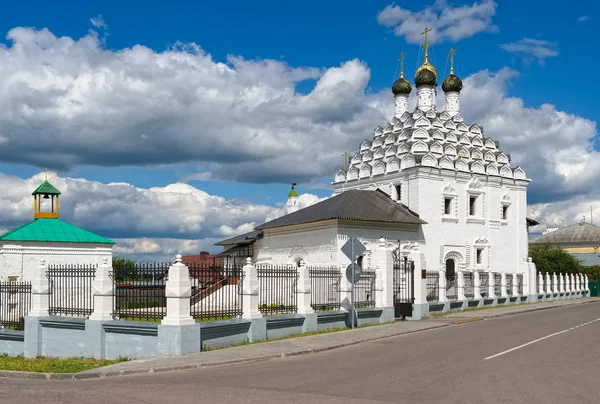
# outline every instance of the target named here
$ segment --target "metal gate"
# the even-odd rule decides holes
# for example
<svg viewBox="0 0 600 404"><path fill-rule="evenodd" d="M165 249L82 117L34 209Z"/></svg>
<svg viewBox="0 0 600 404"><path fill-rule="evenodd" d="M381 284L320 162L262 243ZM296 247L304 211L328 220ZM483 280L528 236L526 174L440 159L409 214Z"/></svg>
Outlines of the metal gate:
<svg viewBox="0 0 600 404"><path fill-rule="evenodd" d="M406 257L399 257L399 251L394 251L393 281L394 303L395 318L403 317L403 318L412 316L414 300L414 262Z"/></svg>

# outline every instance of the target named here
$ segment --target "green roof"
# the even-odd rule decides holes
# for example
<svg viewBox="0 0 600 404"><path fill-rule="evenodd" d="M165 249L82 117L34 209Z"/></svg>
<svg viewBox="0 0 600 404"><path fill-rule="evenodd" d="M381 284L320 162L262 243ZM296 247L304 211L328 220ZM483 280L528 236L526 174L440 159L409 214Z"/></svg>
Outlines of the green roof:
<svg viewBox="0 0 600 404"><path fill-rule="evenodd" d="M298 195L295 189L293 187L288 194L288 198L291 197L298 197Z"/></svg>
<svg viewBox="0 0 600 404"><path fill-rule="evenodd" d="M12 230L0 236L0 241L26 241L49 242L76 243L92 243L115 244L113 241L90 232L58 219L40 218Z"/></svg>
<svg viewBox="0 0 600 404"><path fill-rule="evenodd" d="M45 181L31 194L34 195L44 194L55 195L60 195L61 193L60 191L47 181Z"/></svg>

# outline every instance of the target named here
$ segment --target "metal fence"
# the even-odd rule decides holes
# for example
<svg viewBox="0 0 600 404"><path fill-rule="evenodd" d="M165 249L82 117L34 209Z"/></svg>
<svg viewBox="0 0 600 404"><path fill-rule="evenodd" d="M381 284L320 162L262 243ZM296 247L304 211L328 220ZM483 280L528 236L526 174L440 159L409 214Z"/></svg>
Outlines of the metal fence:
<svg viewBox="0 0 600 404"><path fill-rule="evenodd" d="M113 281L115 297L113 301L113 315L114 319L131 320L158 321L166 315L166 308L165 285L168 275L169 263L149 263L143 264L124 261L113 264L113 271L109 274Z"/></svg>
<svg viewBox="0 0 600 404"><path fill-rule="evenodd" d="M502 278L500 273L494 273L494 293L496 297L500 297L501 295L501 280Z"/></svg>
<svg viewBox="0 0 600 404"><path fill-rule="evenodd" d="M464 286L464 294L466 299L473 299L474 297L474 274L471 272L465 272L464 274L463 272Z"/></svg>
<svg viewBox="0 0 600 404"><path fill-rule="evenodd" d="M427 271L426 276L427 277L426 282L427 294L426 298L428 302L439 302L439 271Z"/></svg>
<svg viewBox="0 0 600 404"><path fill-rule="evenodd" d="M489 281L490 281L488 272L481 272L479 273L480 285L480 293L481 297L485 298L488 297L489 291Z"/></svg>
<svg viewBox="0 0 600 404"><path fill-rule="evenodd" d="M271 315L297 312L297 288L298 272L296 267L291 265L285 266L275 266L265 265L263 266L257 266L257 271L259 283L259 309L262 314L267 315Z"/></svg>
<svg viewBox="0 0 600 404"><path fill-rule="evenodd" d="M0 328L15 330L24 330L24 318L29 312L31 308L31 282L0 282Z"/></svg>
<svg viewBox="0 0 600 404"><path fill-rule="evenodd" d="M513 274L506 274L506 291L508 296L512 296L513 294Z"/></svg>
<svg viewBox="0 0 600 404"><path fill-rule="evenodd" d="M240 265L236 266L212 265L205 265L197 263L188 265L192 287L192 293L190 298L191 314L192 317L204 321L210 321L223 320L241 317L242 313L242 303L243 267Z"/></svg>
<svg viewBox="0 0 600 404"><path fill-rule="evenodd" d="M376 276L376 272L370 269L366 269L361 272L360 279L356 282L354 290L355 296L355 307L360 308L375 307L375 296Z"/></svg>
<svg viewBox="0 0 600 404"><path fill-rule="evenodd" d="M523 295L523 276L522 274L518 274L517 277L517 292L519 295Z"/></svg>
<svg viewBox="0 0 600 404"><path fill-rule="evenodd" d="M309 267L308 269L311 282L311 307L316 311L324 311L338 309L341 307L341 292L340 294L341 272L339 267Z"/></svg>
<svg viewBox="0 0 600 404"><path fill-rule="evenodd" d="M67 265L50 265L47 270L47 277L49 281L49 314L54 315L83 317L88 317L93 311L93 299L92 284L95 277L96 265L78 264L69 264Z"/></svg>
<svg viewBox="0 0 600 404"><path fill-rule="evenodd" d="M458 290L457 277L455 273L449 276L448 277L448 273L446 273L446 298L451 301L459 299L458 298Z"/></svg>

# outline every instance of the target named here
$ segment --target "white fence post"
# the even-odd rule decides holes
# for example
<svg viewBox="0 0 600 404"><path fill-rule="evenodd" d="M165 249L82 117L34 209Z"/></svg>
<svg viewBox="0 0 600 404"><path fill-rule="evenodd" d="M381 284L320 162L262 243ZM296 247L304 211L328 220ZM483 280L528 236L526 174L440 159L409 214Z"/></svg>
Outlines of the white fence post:
<svg viewBox="0 0 600 404"><path fill-rule="evenodd" d="M304 260L301 260L298 270L299 274L298 278L296 291L297 297L297 313L305 317L303 325L303 333L317 331L317 322L318 320L317 315L311 305L312 286L309 271Z"/></svg>
<svg viewBox="0 0 600 404"><path fill-rule="evenodd" d="M500 287L501 285L500 291L501 289L501 298L506 298L507 296L506 279L506 275L503 271L501 274Z"/></svg>
<svg viewBox="0 0 600 404"><path fill-rule="evenodd" d="M464 288L465 288L464 275L463 271L458 270L457 273L457 289L458 287L457 294L457 300L462 301L466 300Z"/></svg>
<svg viewBox="0 0 600 404"><path fill-rule="evenodd" d="M478 271L474 271L473 280L473 293L474 297L472 297L476 300L480 300L481 298L480 283L480 274Z"/></svg>
<svg viewBox="0 0 600 404"><path fill-rule="evenodd" d="M570 274L565 274L565 291L569 293L571 292L571 283Z"/></svg>
<svg viewBox="0 0 600 404"><path fill-rule="evenodd" d="M584 280L584 290L589 292L589 279L587 274L585 274L584 276L583 274Z"/></svg>
<svg viewBox="0 0 600 404"><path fill-rule="evenodd" d="M519 296L518 283L518 278L517 273L513 273L512 276L512 296Z"/></svg>
<svg viewBox="0 0 600 404"><path fill-rule="evenodd" d="M108 266L108 257L103 257L103 262L96 270L94 280L92 284L92 290L94 302L94 310L88 320L105 321L112 320L114 292L113 282L110 276L110 271L112 268L112 263Z"/></svg>
<svg viewBox="0 0 600 404"><path fill-rule="evenodd" d="M244 276L242 292L242 303L243 311L242 318L251 321L250 329L248 332L248 338L249 342L252 342L266 339L266 321L259 309L259 281L256 267L252 264L252 260L248 257L243 268Z"/></svg>
<svg viewBox="0 0 600 404"><path fill-rule="evenodd" d="M544 287L544 281L543 276L540 272L538 275L538 294L542 294L545 292Z"/></svg>
<svg viewBox="0 0 600 404"><path fill-rule="evenodd" d="M375 295L376 307L381 308L389 308L392 312L389 321L393 321L394 317L393 310L394 305L393 284L394 259L390 250L386 247L387 241L384 237L378 240L378 248L371 250L371 258L372 266L375 270L380 291Z"/></svg>
<svg viewBox="0 0 600 404"><path fill-rule="evenodd" d="M191 282L188 267L182 263L181 255L177 254L175 263L169 267L168 274L168 280L165 286L166 306L166 316L162 319L161 324L166 325L180 326L194 324L195 322L191 315L190 296L191 298Z"/></svg>
<svg viewBox="0 0 600 404"><path fill-rule="evenodd" d="M545 292L546 294L550 294L552 293L551 282L550 274L548 273L545 274L546 282Z"/></svg>
<svg viewBox="0 0 600 404"><path fill-rule="evenodd" d="M31 309L27 316L24 319L24 356L28 358L34 358L43 354L42 337L41 327L39 323L39 318L44 317L49 315L49 300L50 288L49 281L47 277L47 268L44 259L41 259L39 266L35 268L32 281Z"/></svg>
<svg viewBox="0 0 600 404"><path fill-rule="evenodd" d="M439 287L439 302L442 303L447 301L446 292L446 281L445 270L440 270L439 273L439 283L438 281Z"/></svg>

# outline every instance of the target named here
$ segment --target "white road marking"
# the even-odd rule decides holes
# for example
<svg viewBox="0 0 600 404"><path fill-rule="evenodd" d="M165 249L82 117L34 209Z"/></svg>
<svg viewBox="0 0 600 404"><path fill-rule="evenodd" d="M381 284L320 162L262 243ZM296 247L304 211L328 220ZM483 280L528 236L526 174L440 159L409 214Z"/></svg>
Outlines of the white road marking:
<svg viewBox="0 0 600 404"><path fill-rule="evenodd" d="M563 330L543 337L529 342L521 345L499 353L485 358L482 360L489 360L514 351L525 347L541 341L570 331L595 322L600 320L600 318L595 320Z"/></svg>

